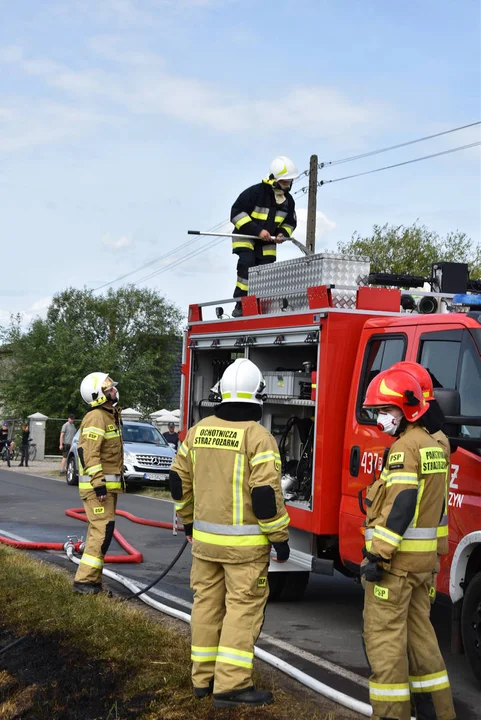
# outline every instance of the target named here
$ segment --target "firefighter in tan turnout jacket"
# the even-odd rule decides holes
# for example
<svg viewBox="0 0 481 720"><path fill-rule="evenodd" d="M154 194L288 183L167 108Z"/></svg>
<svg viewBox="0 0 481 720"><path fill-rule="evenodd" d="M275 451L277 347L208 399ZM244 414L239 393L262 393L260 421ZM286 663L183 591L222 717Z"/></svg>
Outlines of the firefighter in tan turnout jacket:
<svg viewBox="0 0 481 720"><path fill-rule="evenodd" d="M80 390L83 398L91 407L82 420L78 445L79 489L88 521L88 529L85 547L74 581L74 592L86 594L95 594L101 591L101 580L104 557L112 540L115 524L115 512L118 493L123 492L123 449L120 422L120 412L116 407L118 400L116 385L106 373L95 372L86 376L82 382Z"/></svg>
<svg viewBox="0 0 481 720"><path fill-rule="evenodd" d="M288 533L289 518L284 505L280 481L280 457L274 437L260 424L264 383L259 369L249 360L238 359L226 369L218 387L222 400L214 415L204 419L190 429L178 452L170 473L170 486L176 509L184 524L186 536L191 539L193 558L191 580L194 596L191 626L194 694L198 699L213 692L215 707L232 707L238 705L264 705L274 701L270 692L255 689L252 683L254 645L261 629L268 592L267 578L271 544L276 552L277 561L284 562L289 558Z"/></svg>
<svg viewBox="0 0 481 720"><path fill-rule="evenodd" d="M416 378L399 364L374 377L367 390L364 407L377 409L378 429L399 437L391 448L380 478L371 485L366 496L365 558L361 572L365 581L364 634L367 656L371 666L370 697L373 708L373 720L411 720L411 700L418 720L455 720L455 714L448 675L430 619L431 600L435 592L435 574L438 568L438 556L447 552L447 490L449 479L449 445L443 433L436 433L436 438L427 431L425 418L430 406Z"/></svg>

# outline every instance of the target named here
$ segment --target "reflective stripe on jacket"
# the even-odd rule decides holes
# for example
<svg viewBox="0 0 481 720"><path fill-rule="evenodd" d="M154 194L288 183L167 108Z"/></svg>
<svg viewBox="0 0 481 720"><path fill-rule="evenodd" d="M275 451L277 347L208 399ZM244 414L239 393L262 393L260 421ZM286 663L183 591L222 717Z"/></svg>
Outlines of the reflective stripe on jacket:
<svg viewBox="0 0 481 720"><path fill-rule="evenodd" d="M380 478L371 485L366 496L367 515L365 537L368 551L383 558L390 567L412 572L421 572L433 570L437 564L439 537L447 538L446 494L449 477L449 459L446 455L442 438L432 436L420 424L408 425L406 430L392 446Z"/></svg>
<svg viewBox="0 0 481 720"><path fill-rule="evenodd" d="M100 406L89 411L82 420L78 445L79 485L79 490L82 498L95 487L105 483L108 491L118 493L123 491L122 473L123 469L123 448L120 419L120 411L114 408L110 409Z"/></svg>
<svg viewBox="0 0 481 720"><path fill-rule="evenodd" d="M294 199L289 192L285 192L285 201L281 204L277 203L271 181L265 180L260 183L252 186L241 193L232 207L231 214L231 222L235 225L234 234L251 235L257 237L263 229L267 229L272 236L283 235L288 238L292 236L297 224ZM254 241L233 238L232 243L233 252L245 249L254 250ZM276 245L265 244L263 255L276 255Z"/></svg>
<svg viewBox="0 0 481 720"><path fill-rule="evenodd" d="M285 509L280 480L281 463L276 440L266 429L254 421L237 422L229 421L214 416L206 418L190 429L175 458L172 469L181 479L182 487L175 501L175 508L184 523L193 523L193 554L201 559L237 563L268 559L271 542L280 542L288 539L289 517Z"/></svg>

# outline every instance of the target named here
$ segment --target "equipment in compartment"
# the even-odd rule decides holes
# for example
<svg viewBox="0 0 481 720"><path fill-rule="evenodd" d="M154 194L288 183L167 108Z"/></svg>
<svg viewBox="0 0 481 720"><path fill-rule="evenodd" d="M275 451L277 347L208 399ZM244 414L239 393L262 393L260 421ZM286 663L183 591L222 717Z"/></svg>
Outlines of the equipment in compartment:
<svg viewBox="0 0 481 720"><path fill-rule="evenodd" d="M268 397L276 396L282 396L300 398L305 397L310 399L310 394L311 376L301 371L278 369L280 370L262 371L266 385L266 393ZM309 384L309 393L301 389L301 384Z"/></svg>
<svg viewBox="0 0 481 720"><path fill-rule="evenodd" d="M313 448L314 430L314 421L310 418L301 418L293 415L285 424L278 444L282 467L282 477L281 481L284 498L291 501L307 501L311 500L312 490ZM300 441L299 453L295 453L294 434L296 430Z"/></svg>

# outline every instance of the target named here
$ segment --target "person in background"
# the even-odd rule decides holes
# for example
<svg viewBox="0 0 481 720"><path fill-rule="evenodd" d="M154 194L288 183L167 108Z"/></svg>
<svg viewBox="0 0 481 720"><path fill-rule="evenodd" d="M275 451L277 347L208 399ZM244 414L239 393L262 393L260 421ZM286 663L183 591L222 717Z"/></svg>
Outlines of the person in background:
<svg viewBox="0 0 481 720"><path fill-rule="evenodd" d="M20 460L19 467L23 466L28 467L29 451L29 427L27 423L24 423L21 428L22 432L22 436L21 440L20 449L21 455Z"/></svg>
<svg viewBox="0 0 481 720"><path fill-rule="evenodd" d="M9 442L8 435L9 435L8 422L4 421L0 429L0 452L5 446L10 452L12 455L14 448L15 444L11 439ZM8 459L8 463L10 466L10 462Z"/></svg>
<svg viewBox="0 0 481 720"><path fill-rule="evenodd" d="M66 472L66 464L69 451L74 437L76 433L76 428L74 424L74 414L69 414L67 422L62 426L60 435L59 448L62 452L62 457L60 475L64 475Z"/></svg>
<svg viewBox="0 0 481 720"><path fill-rule="evenodd" d="M168 422L168 432L163 433L163 436L167 443L173 446L173 447L177 452L179 440L178 434L175 430L175 424L172 422Z"/></svg>

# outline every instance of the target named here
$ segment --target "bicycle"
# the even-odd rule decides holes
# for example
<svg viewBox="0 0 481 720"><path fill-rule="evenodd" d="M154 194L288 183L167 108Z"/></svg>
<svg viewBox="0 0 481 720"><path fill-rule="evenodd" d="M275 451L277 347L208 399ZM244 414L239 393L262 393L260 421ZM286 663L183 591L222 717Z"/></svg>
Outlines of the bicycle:
<svg viewBox="0 0 481 720"><path fill-rule="evenodd" d="M28 457L29 461L35 460L37 451L37 445L30 438L29 443L29 448ZM16 461L21 458L21 444L15 447L13 459Z"/></svg>
<svg viewBox="0 0 481 720"><path fill-rule="evenodd" d="M0 452L0 455L3 461L6 461L8 467L11 467L11 461L14 457L14 453L10 451L10 446L9 448L10 441L8 441L3 443L3 446Z"/></svg>

